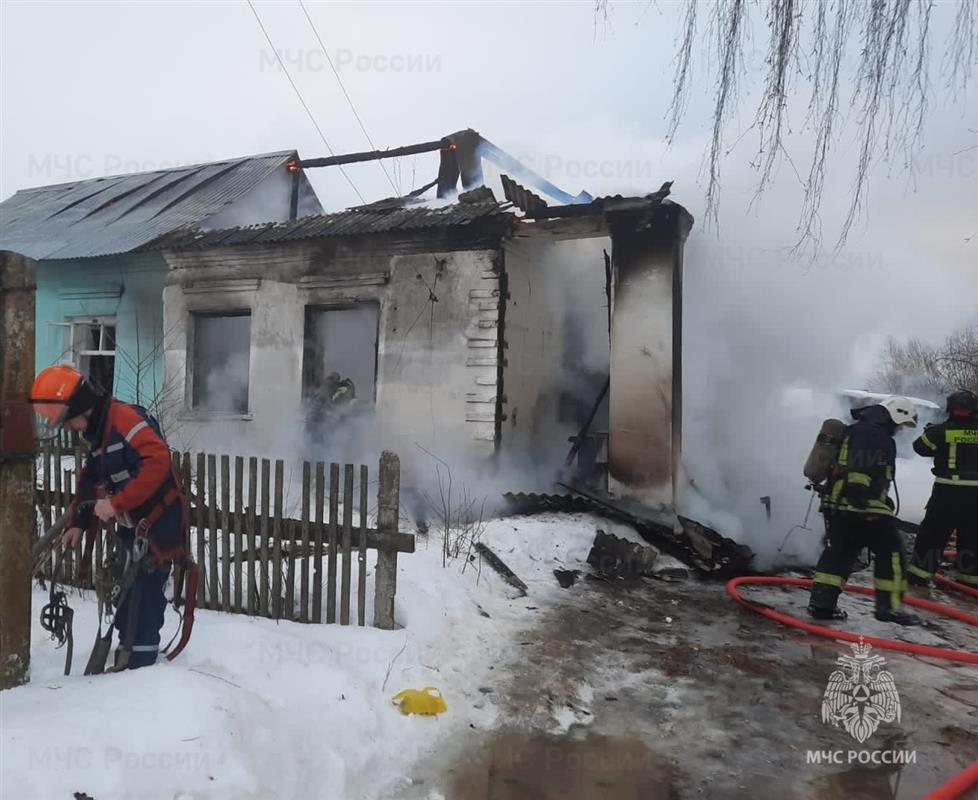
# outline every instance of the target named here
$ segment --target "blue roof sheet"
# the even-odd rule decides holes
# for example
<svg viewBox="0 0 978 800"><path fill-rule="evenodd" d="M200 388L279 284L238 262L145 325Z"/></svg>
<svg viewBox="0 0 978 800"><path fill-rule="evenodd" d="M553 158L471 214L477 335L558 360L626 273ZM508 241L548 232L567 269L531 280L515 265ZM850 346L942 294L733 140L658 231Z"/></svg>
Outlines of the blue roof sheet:
<svg viewBox="0 0 978 800"><path fill-rule="evenodd" d="M18 252L35 259L60 259L83 258L129 252L179 228L196 226L244 195L289 160L298 157L294 150L149 172L107 177L21 190L0 204L0 249Z"/></svg>

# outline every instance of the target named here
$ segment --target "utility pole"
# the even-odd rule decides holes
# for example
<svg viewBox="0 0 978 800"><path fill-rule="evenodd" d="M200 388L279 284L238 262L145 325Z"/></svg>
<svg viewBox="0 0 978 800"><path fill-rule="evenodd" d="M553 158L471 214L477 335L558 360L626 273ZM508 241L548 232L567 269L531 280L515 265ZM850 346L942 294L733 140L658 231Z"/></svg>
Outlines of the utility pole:
<svg viewBox="0 0 978 800"><path fill-rule="evenodd" d="M34 373L35 349L35 266L33 261L17 253L0 250L0 401L0 690L26 683L29 673L31 612L32 536L37 523L34 508L34 469L35 451L33 413L27 399Z"/></svg>

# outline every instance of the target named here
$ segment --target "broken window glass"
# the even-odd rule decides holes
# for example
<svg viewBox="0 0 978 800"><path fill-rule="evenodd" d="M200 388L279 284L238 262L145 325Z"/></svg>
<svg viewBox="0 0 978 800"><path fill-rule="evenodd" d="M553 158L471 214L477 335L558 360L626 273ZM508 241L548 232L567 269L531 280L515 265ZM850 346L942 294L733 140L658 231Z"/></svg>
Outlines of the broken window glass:
<svg viewBox="0 0 978 800"><path fill-rule="evenodd" d="M116 353L114 318L67 319L63 327L67 339L63 347L62 358L70 359L81 373L100 391L112 392L114 388L114 372Z"/></svg>
<svg viewBox="0 0 978 800"><path fill-rule="evenodd" d="M202 313L193 315L192 404L192 408L215 413L244 414L248 412L249 377L250 367L250 312L219 314Z"/></svg>

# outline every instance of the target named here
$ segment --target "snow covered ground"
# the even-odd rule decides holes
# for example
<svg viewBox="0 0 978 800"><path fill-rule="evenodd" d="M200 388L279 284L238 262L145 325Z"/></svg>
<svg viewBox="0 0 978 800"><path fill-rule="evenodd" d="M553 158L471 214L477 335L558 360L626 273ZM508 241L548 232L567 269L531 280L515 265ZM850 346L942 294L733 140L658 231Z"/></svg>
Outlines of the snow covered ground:
<svg viewBox="0 0 978 800"><path fill-rule="evenodd" d="M419 538L417 553L399 558L397 630L297 624L199 610L192 642L176 661L120 675L81 676L97 628L94 598L73 595L75 652L72 676L62 676L64 655L37 624L32 645L31 683L1 694L0 796L14 800L69 798L82 791L98 800L216 800L220 798L367 798L388 796L419 755L473 726L491 727L496 714L492 699L478 690L504 663L514 635L560 592L551 570L582 568L597 527L625 534L603 520L581 514L490 520L482 539L529 585L528 596L522 597L484 564L453 562L443 569L440 542L433 529L429 539ZM436 685L446 698L448 712L436 718L402 716L389 699L401 689ZM36 589L34 600L36 618L48 594ZM169 609L164 637L176 628L176 616Z"/></svg>
<svg viewBox="0 0 978 800"><path fill-rule="evenodd" d="M201 611L191 644L175 662L120 675L80 676L96 631L93 599L74 595L76 649L72 677L61 675L64 655L37 625L33 638L31 684L0 694L0 798L68 800L80 791L97 800L218 800L222 798L310 798L335 800L544 797L518 788L563 785L566 764L638 763L642 769L574 773L577 793L555 796L596 798L594 786L656 785L658 793L620 796L744 797L760 779L785 786L784 797L916 797L962 767L971 751L970 716L975 706L973 667L886 654L907 701L908 725L896 732L921 749L922 766L903 775L898 796L884 791L888 777L801 766L804 747L828 747L838 733L819 722L818 705L839 646L799 635L738 607L725 596L721 583L690 579L678 582L582 580L569 589L559 589L553 569L583 569L597 527L640 542L633 532L593 516L556 514L491 520L482 538L529 586L524 598L484 564L455 561L443 568L439 536L420 537L416 554L399 558L396 630L300 624ZM872 620L867 600L846 596L852 629L974 651L974 633L954 621L934 618L939 628L895 630ZM404 688L439 687L447 701L448 713L432 718L402 716L389 698ZM750 597L802 615L806 592L751 587ZM856 791L858 781L876 781L873 791ZM35 617L48 595L35 591ZM165 633L172 633L177 621L170 611Z"/></svg>

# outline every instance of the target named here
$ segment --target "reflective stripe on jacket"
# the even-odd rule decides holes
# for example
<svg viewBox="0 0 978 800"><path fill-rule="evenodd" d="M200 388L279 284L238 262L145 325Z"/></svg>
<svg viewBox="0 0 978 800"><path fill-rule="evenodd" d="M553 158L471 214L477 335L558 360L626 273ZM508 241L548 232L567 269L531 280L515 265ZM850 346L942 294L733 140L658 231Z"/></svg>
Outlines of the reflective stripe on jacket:
<svg viewBox="0 0 978 800"><path fill-rule="evenodd" d="M829 480L829 489L822 499L822 512L845 512L886 516L894 516L894 505L889 496L890 486L895 476L896 448L885 410L869 409L855 424L849 427L841 445L837 466L833 475Z"/></svg>
<svg viewBox="0 0 978 800"><path fill-rule="evenodd" d="M936 483L961 486L978 486L978 420L952 417L940 424L928 426L922 435L915 440L913 448L920 456L934 458L933 472Z"/></svg>

